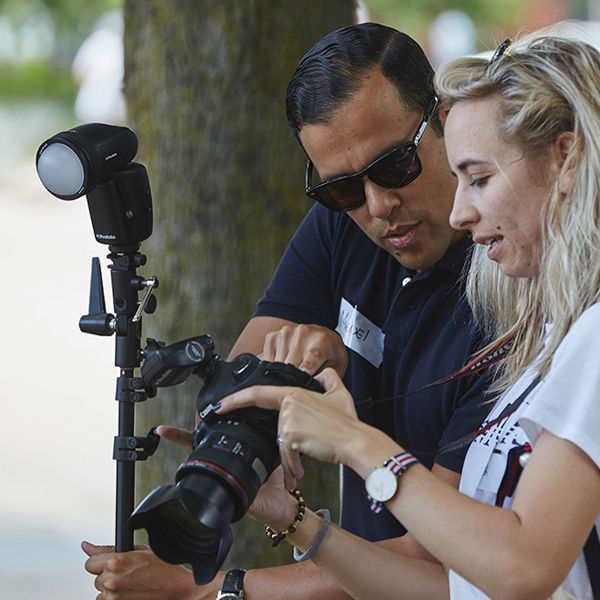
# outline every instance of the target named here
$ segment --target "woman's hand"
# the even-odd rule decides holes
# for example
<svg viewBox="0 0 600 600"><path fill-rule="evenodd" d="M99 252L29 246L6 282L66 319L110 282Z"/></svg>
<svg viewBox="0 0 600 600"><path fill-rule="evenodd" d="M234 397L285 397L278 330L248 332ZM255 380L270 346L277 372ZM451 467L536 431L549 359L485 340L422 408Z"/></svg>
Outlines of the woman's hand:
<svg viewBox="0 0 600 600"><path fill-rule="evenodd" d="M335 463L347 463L349 458L348 453L362 424L358 421L352 397L335 371L330 367L315 377L323 386L325 390L323 394L296 387L272 386L256 386L244 389L223 399L217 413L222 414L235 409L251 406L280 411L278 426L278 438L287 489L295 486L295 480L301 478L304 474L298 453L304 453L319 460Z"/></svg>

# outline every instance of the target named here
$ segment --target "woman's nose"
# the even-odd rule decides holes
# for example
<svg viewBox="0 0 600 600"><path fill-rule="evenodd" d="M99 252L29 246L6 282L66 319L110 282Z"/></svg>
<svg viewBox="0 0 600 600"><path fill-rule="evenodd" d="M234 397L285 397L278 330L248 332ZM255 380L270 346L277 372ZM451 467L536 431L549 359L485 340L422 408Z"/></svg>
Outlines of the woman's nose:
<svg viewBox="0 0 600 600"><path fill-rule="evenodd" d="M449 220L451 227L458 230L470 229L472 225L478 221L478 214L474 207L462 190L459 183L455 194L453 206Z"/></svg>

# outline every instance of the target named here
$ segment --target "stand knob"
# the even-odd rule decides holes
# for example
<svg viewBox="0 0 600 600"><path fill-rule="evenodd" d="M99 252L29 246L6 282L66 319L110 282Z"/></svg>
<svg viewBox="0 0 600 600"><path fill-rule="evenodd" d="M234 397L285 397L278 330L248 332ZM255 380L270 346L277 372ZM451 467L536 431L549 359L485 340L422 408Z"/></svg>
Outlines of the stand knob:
<svg viewBox="0 0 600 600"><path fill-rule="evenodd" d="M83 315L79 321L79 327L82 332L96 335L109 336L113 334L115 330L116 322L114 315L102 313L101 314Z"/></svg>

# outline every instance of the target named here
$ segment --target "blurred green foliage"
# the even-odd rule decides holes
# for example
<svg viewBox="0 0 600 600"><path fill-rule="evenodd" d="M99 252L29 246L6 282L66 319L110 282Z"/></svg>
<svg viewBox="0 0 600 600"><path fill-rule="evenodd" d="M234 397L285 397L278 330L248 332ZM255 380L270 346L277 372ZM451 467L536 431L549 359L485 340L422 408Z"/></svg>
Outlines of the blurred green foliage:
<svg viewBox="0 0 600 600"><path fill-rule="evenodd" d="M72 77L69 69L61 68L50 62L28 62L24 64L17 64L0 62L0 99L38 98L60 100L71 103L74 101L77 91L77 85Z"/></svg>
<svg viewBox="0 0 600 600"><path fill-rule="evenodd" d="M563 18L584 20L593 18L595 2L599 0L560 0L545 3L539 0L362 0L369 10L371 19L394 27L409 34L426 47L429 24L439 13L450 10L458 10L467 14L471 19L476 29L476 51L483 51L492 49L506 37L546 24L548 18L552 19L551 12L563 13ZM536 24L539 19L546 22Z"/></svg>
<svg viewBox="0 0 600 600"><path fill-rule="evenodd" d="M450 2L446 0L364 0L373 20L387 24L409 34L422 43L427 34L427 29L430 23L439 13L449 10L459 10L467 14L472 20L477 30L477 50L481 51L490 49L503 32L518 30L523 21L523 17L528 5L528 1L518 0L462 0L458 2Z"/></svg>
<svg viewBox="0 0 600 600"><path fill-rule="evenodd" d="M467 14L471 19L476 29L476 51L483 51L492 49L506 37L530 30L553 22L554 17L584 20L593 18L595 2L599 0L557 0L553 2L543 2L543 0L461 0L457 1L445 0L362 0L369 10L371 19L394 27L409 34L426 47L429 24L439 13L450 10L458 10Z"/></svg>
<svg viewBox="0 0 600 600"><path fill-rule="evenodd" d="M62 35L80 37L80 41L88 34L95 21L105 12L112 9L122 9L124 0L83 0L0 0L0 15L12 21L18 21L40 11L47 11L52 18L58 33Z"/></svg>
<svg viewBox="0 0 600 600"><path fill-rule="evenodd" d="M71 64L80 44L91 32L97 20L109 10L122 8L123 0L33 0L0 0L0 99L38 98L73 101L77 91L77 85L71 74ZM32 47L36 47L36 52L29 52Z"/></svg>

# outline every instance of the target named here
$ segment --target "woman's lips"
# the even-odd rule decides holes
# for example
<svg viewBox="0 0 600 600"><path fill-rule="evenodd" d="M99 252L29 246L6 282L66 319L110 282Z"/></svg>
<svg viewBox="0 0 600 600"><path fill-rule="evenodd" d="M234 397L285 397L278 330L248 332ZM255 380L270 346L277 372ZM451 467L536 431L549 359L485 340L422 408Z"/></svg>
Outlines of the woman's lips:
<svg viewBox="0 0 600 600"><path fill-rule="evenodd" d="M503 236L497 236L489 237L485 238L481 236L476 237L478 238L474 238L474 242L480 244L488 246L487 255L490 260L496 260L502 248L503 242Z"/></svg>
<svg viewBox="0 0 600 600"><path fill-rule="evenodd" d="M501 250L503 242L503 238L497 238L490 242L487 255L490 260L495 260Z"/></svg>

